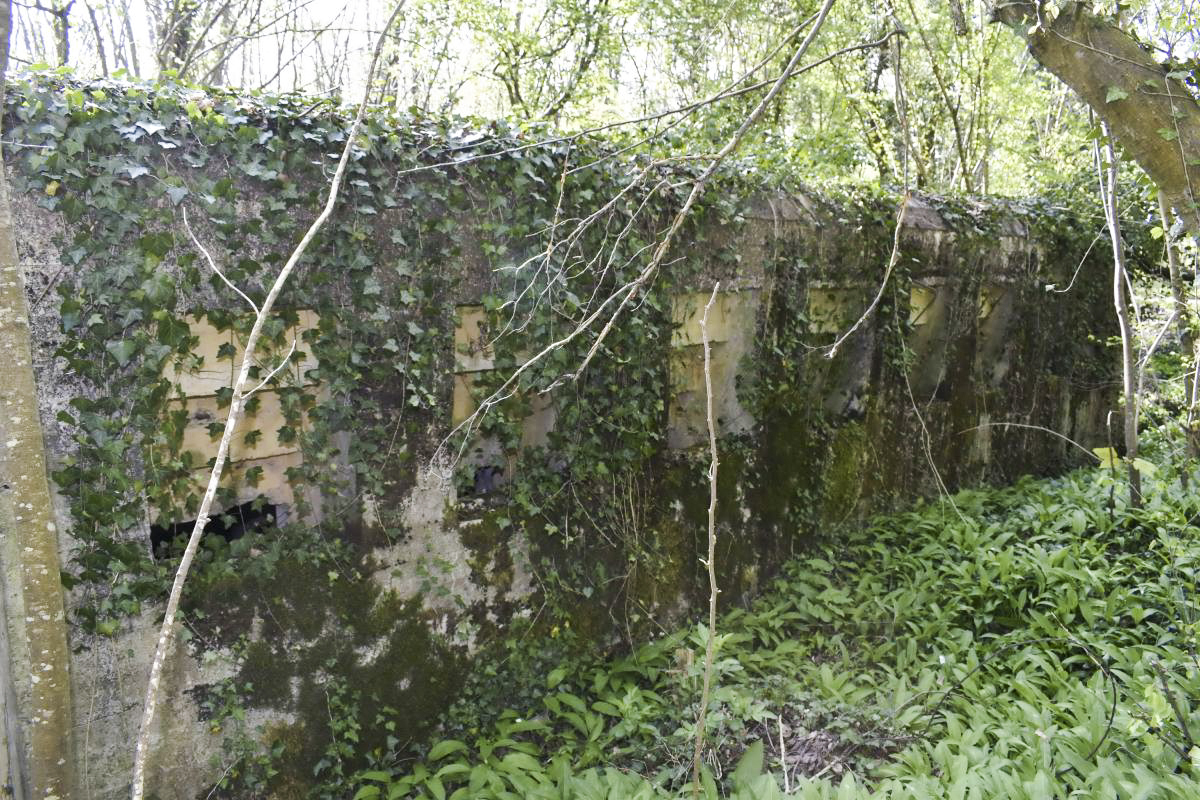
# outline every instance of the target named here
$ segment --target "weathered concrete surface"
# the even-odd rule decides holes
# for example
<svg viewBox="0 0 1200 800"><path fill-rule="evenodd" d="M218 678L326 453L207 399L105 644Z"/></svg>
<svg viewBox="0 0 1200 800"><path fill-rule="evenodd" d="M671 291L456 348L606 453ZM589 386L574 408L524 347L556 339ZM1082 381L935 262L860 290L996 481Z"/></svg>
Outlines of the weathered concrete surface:
<svg viewBox="0 0 1200 800"><path fill-rule="evenodd" d="M878 288L884 265L877 251L862 247L852 226L812 197L761 197L741 227L722 232L739 258L709 265L703 253L684 253L705 265L672 299L670 349L662 386L664 439L659 484L630 491L632 522L663 543L664 571L629 583L627 607L665 615L682 613L695 596L702 468L689 450L702 440L704 425L697 314L718 279L722 288L712 326L718 414L723 445L736 453L722 472L722 585L732 599L746 598L812 531L935 491L938 479L953 487L983 480L1006 481L1026 471L1049 472L1071 464L1066 445L1053 437L989 426L1004 421L1041 424L1085 443L1096 442L1113 389L1081 380L1066 340L1093 331L1103 340L1106 323L1062 312L1063 298L1045 294L1043 284L1062 281L1078 263L1046 263L1041 245L1021 225L1007 226L982 250L945 223L932 205L916 202L901 238L904 258L887 303L828 359L823 352L858 317ZM532 616L539 585L531 562L539 531L506 529L504 477L476 496L461 497L444 463L422 464L396 497L359 496L364 529L400 525L358 565L378 594L311 622L311 632L275 619L285 611L302 618L337 604L338 576L304 585L253 586L262 596L224 598L226 606L247 604L249 620L220 619L270 661L345 632L352 614L369 615L386 605L414 601L397 619L429 628L439 642L467 653L483 624L501 628L518 616ZM158 609L148 609L108 639L71 630L72 662L73 738L73 760L85 795L96 799L123 796ZM221 681L250 672L218 630L177 648L166 676L150 784L164 798L189 798L218 780L229 763L220 746L228 731L213 731L201 698ZM459 324L445 344L454 375L439 432L471 413L473 384L496 365L487 347L480 303L489 278L483 263L464 258L463 280L452 301ZM33 323L39 407L52 462L71 457L71 433L54 416L80 390L53 355L62 334L54 303L37 303ZM31 276L30 297L43 298L63 262L53 242L63 223L28 197L14 203L23 262ZM278 698L251 707L246 728L252 738L259 723L308 737L305 676L268 674ZM284 470L304 454L266 436L243 453L242 465L268 465L260 491L283 507L293 500ZM375 669L385 653L398 663L387 677L399 687L441 685L402 661L394 629L357 646L362 669ZM205 456L207 404L217 387L216 375L179 376L196 428L189 445ZM534 401L520 435L526 447L550 443L558 422L552 398ZM466 455L466 464L503 468L508 480L521 469L520 456L481 436ZM63 564L73 548L69 515L60 501L53 512ZM219 342L197 325L200 349L212 356ZM150 519L124 535L149 546ZM1103 371L1109 357L1098 345L1091 356ZM902 329L908 353L888 345ZM589 633L608 636L605 618Z"/></svg>
<svg viewBox="0 0 1200 800"><path fill-rule="evenodd" d="M59 557L58 519L51 498L31 346L29 316L3 164L0 160L0 386L4 386L3 407L0 411L0 579L3 583L9 685L0 686L7 699L15 699L19 708L5 708L6 738L25 763L9 765L9 778L18 784L17 793L45 799L71 797L74 770L70 664ZM10 723L14 716L18 722L15 731Z"/></svg>

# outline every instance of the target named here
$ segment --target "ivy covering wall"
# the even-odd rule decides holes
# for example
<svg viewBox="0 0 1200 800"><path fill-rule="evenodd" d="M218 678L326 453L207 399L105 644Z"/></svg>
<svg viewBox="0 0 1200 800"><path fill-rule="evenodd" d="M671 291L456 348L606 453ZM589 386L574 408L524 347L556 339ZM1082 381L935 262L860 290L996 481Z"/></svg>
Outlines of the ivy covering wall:
<svg viewBox="0 0 1200 800"><path fill-rule="evenodd" d="M937 460L950 484L1056 469L1068 460L1061 446L1020 432L997 434L991 460L955 455L962 429L1013 410L1044 421L1104 398L1112 360L1093 309L1105 293L1088 260L1069 304L1046 298L1044 284L1075 268L1087 245L1069 221L1030 206L934 203L954 229L904 235L896 274L870 322L831 359L820 349L834 340L811 319L814 287L837 286L869 299L892 250L895 198L863 197L817 202L783 222L749 212L766 185L783 179L730 168L714 183L683 231L678 253L623 316L585 373L569 380L593 340L583 335L538 364L464 441L450 436L456 306L482 304L495 367L475 387L480 398L644 268L654 242L690 189L691 162L619 154L620 141L554 136L508 123L371 115L355 148L339 207L281 297L259 379L288 351L302 311L319 321L295 345L316 361L303 380L273 380L285 424L272 432L250 426L241 443L250 448L265 434L298 446L304 460L286 474L297 502L289 523L266 534L232 539L210 536L188 589L188 628L198 650L233 651L237 675L202 692L202 705L243 755L236 779L253 786L335 785L340 771L418 740L472 674L465 645L499 648L516 623L541 636L610 645L655 629L659 615L681 612L699 587L705 463L668 448L673 295L723 285L755 296L754 358L740 370L737 392L756 426L723 442L720 575L729 603L748 596L776 563L835 522L929 490L927 459ZM15 188L61 221L60 264L46 265L33 291L54 350L43 369L61 380L43 391L64 401L52 424L53 478L70 511L69 561L63 565L76 645L121 634L129 619L165 596L172 567L171 551L153 552L147 530L193 519L205 457L183 446L188 417L177 376L196 368L196 321L243 337L251 322L244 303L207 264L202 245L233 284L257 301L316 210L349 122L331 102L304 97L236 96L171 85L77 84L40 74L7 94L5 155ZM433 458L483 439L499 450L510 473L497 492L473 492L474 462L463 460L454 479L466 504L446 512L476 517L457 533L491 602L458 603L449 634L437 633L427 606L372 582L380 550L405 541L404 504ZM978 300L986 284L1007 285L1023 320L1008 331L1007 376L986 378ZM934 272L947 282L948 313L936 343L921 351L909 311L912 282ZM263 733L237 727L238 708L287 709L299 721ZM556 421L544 444L522 450L522 420L548 401ZM1039 246L997 256L996 241L1014 238L1012 221ZM937 361L933 386L912 388L922 358ZM420 565L426 594L440 590L436 562ZM532 600L514 593L516 572L532 575ZM233 344L204 368L233 367ZM222 507L234 506L245 485L223 488ZM240 479L252 489L261 476L249 468ZM1076 416L1083 431L1095 410Z"/></svg>

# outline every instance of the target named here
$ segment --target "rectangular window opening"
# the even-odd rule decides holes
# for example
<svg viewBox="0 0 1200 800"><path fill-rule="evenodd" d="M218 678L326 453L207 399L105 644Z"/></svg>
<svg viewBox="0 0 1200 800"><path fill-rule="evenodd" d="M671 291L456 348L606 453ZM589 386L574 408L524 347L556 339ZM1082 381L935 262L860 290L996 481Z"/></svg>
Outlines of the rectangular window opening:
<svg viewBox="0 0 1200 800"><path fill-rule="evenodd" d="M257 534L277 525L277 507L260 497L211 516L204 532L205 536L219 536L228 543L242 538L248 534ZM183 544L191 534L196 520L192 520L165 525L157 524L151 526L150 533L152 551L156 559L161 559L182 550Z"/></svg>

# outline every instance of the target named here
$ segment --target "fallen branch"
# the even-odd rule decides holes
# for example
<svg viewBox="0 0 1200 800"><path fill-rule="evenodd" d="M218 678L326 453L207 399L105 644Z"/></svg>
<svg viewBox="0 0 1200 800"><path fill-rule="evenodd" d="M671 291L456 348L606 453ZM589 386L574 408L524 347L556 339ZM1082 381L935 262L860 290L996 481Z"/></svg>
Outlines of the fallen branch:
<svg viewBox="0 0 1200 800"><path fill-rule="evenodd" d="M451 430L441 442L431 461L436 464L450 441L461 434L462 438L455 461L461 456L480 418L496 405L514 394L520 377L545 358L590 330L602 317L612 302L619 300L576 371L562 376L541 392L549 392L564 382L577 379L586 369L626 307L651 280L662 265L674 239L707 185L727 157L738 149L750 129L755 125L791 78L828 60L824 59L801 68L800 62L821 29L835 0L825 0L811 29L769 91L693 183L691 192L657 245L649 263L632 279L608 296L567 334L547 345L514 370L500 386L480 403L473 413Z"/></svg>

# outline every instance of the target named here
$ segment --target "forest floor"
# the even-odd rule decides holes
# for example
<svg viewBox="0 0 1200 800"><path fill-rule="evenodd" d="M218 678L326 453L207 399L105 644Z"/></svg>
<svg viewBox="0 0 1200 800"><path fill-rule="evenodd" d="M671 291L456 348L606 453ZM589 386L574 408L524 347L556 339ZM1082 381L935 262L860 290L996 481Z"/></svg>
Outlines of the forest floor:
<svg viewBox="0 0 1200 800"><path fill-rule="evenodd" d="M1053 481L1026 479L1009 488L967 491L841 534L787 566L783 576L750 609L729 612L719 621L713 699L708 718L702 796L744 798L1200 798L1200 677L1197 569L1200 564L1200 492L1183 488L1176 470L1162 465L1147 477L1144 507L1130 508L1123 473L1101 468L1083 469ZM452 715L447 738L423 752L423 759L358 774L354 798L691 798L691 761L706 631L702 626L669 634L618 659L586 661L566 657L540 673L538 695L501 711ZM490 680L505 695L517 675L496 674ZM460 708L488 706L476 696Z"/></svg>

